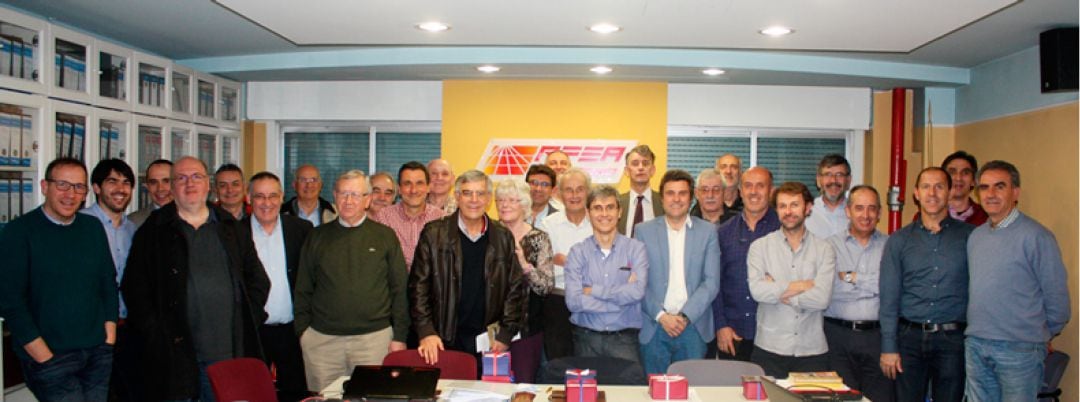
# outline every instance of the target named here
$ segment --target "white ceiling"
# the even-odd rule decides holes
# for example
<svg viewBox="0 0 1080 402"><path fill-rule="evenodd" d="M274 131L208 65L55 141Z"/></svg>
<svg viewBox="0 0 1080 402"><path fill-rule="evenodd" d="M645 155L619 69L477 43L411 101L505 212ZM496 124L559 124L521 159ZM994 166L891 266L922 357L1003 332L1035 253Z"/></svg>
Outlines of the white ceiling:
<svg viewBox="0 0 1080 402"><path fill-rule="evenodd" d="M395 1L322 0L316 3L291 0L215 0L220 4L298 45L362 45L551 46L642 47L656 48L821 50L857 52L909 52L937 38L1013 4L1016 0L913 0L895 1L843 0L591 0L429 0ZM795 29L793 34L780 39L759 34L758 30L771 25L782 25ZM451 30L435 34L415 29L419 23L433 20L450 24ZM623 30L614 34L602 35L587 31L587 26L603 22L621 26Z"/></svg>

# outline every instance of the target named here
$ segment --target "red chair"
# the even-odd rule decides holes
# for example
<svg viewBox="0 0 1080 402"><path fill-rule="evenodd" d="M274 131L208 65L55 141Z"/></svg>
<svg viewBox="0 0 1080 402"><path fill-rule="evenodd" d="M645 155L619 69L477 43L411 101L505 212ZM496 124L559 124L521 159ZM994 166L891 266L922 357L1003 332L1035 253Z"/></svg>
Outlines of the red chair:
<svg viewBox="0 0 1080 402"><path fill-rule="evenodd" d="M440 369L440 379L471 380L477 380L477 367L476 358L469 354L456 351L445 350L439 352L438 361L434 366ZM391 353L384 357L382 364L385 365L415 367L433 367L427 364L417 350L410 349Z"/></svg>
<svg viewBox="0 0 1080 402"><path fill-rule="evenodd" d="M277 402L277 397L275 387L269 369L263 361L253 358L239 358L222 361L211 365L206 369L216 399L223 402L234 401L265 402Z"/></svg>

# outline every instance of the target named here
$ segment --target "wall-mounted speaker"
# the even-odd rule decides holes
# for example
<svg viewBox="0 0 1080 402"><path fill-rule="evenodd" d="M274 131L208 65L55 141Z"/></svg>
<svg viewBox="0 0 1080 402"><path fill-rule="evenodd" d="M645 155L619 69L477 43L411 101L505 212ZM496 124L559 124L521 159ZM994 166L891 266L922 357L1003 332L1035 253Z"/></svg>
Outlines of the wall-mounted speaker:
<svg viewBox="0 0 1080 402"><path fill-rule="evenodd" d="M1073 27L1048 30L1040 34L1040 47L1041 93L1074 91L1078 91L1078 28Z"/></svg>

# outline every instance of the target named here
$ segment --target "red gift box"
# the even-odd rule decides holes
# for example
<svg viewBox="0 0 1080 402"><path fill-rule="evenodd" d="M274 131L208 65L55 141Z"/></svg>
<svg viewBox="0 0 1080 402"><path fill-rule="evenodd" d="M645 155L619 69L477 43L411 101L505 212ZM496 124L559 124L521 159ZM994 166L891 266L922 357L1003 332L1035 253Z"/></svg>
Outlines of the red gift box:
<svg viewBox="0 0 1080 402"><path fill-rule="evenodd" d="M596 402L598 392L595 371L587 369L584 370L572 369L566 371L565 383L566 385L566 402Z"/></svg>
<svg viewBox="0 0 1080 402"><path fill-rule="evenodd" d="M688 381L683 375L649 375L649 388L651 400L688 400Z"/></svg>
<svg viewBox="0 0 1080 402"><path fill-rule="evenodd" d="M767 396L763 388L761 376L742 376L743 394L744 398L748 400L763 400L767 398Z"/></svg>
<svg viewBox="0 0 1080 402"><path fill-rule="evenodd" d="M481 381L485 382L506 383L512 383L512 376L492 376L484 375L481 377Z"/></svg>

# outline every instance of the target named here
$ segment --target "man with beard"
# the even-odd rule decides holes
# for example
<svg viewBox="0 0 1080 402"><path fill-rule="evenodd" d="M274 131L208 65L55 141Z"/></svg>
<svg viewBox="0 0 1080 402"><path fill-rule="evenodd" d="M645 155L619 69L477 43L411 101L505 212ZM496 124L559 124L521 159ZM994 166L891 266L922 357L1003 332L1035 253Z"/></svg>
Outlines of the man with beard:
<svg viewBox="0 0 1080 402"><path fill-rule="evenodd" d="M137 225L123 215L131 200L134 177L133 169L121 159L107 159L99 162L91 174L92 187L97 202L80 212L94 217L101 221L107 237L112 258L116 271L116 281L118 286L123 277L128 255ZM138 372L138 350L131 330L125 323L127 311L122 298L119 299L119 320L117 330L117 340L110 389L113 399L123 401L141 401L141 382L136 376Z"/></svg>
<svg viewBox="0 0 1080 402"><path fill-rule="evenodd" d="M650 188L649 184L656 170L655 163L655 155L647 145L639 145L630 150L625 157L625 174L630 180L630 190L619 195L618 199L621 211L618 229L621 234L633 237L635 225L663 215L663 205L660 198L660 194Z"/></svg>
<svg viewBox="0 0 1080 402"><path fill-rule="evenodd" d="M828 242L808 231L805 226L806 215L810 212L811 193L803 183L787 182L777 188L773 198L777 213L781 220L781 229L753 242L750 247L747 259L749 289L758 306L757 329L751 361L761 366L767 374L778 378L787 377L789 372L812 372L828 370L829 365L826 353L828 349L823 329L823 313L829 304L835 269L835 252Z"/></svg>
<svg viewBox="0 0 1080 402"><path fill-rule="evenodd" d="M959 401L963 398L965 380L964 335L968 297L968 263L967 242L974 226L950 217L946 206L952 178L940 167L929 167L921 171L916 180L914 197L920 209L920 219L893 233L887 241L881 262L879 319L882 335L880 365L887 378L896 379L897 401L923 400L931 388L933 401Z"/></svg>
<svg viewBox="0 0 1080 402"><path fill-rule="evenodd" d="M231 163L221 165L215 173L214 182L218 205L231 214L235 220L240 220L251 213L251 205L246 202L246 190L244 182L243 173L240 167Z"/></svg>
<svg viewBox="0 0 1080 402"><path fill-rule="evenodd" d="M833 279L832 301L825 313L825 333L829 348L829 359L832 370L837 371L847 386L860 391L873 401L889 402L894 400L894 382L883 375L879 368L880 346L881 339L878 320L880 263L887 236L876 230L881 211L880 196L873 187L862 185L853 188L848 195L845 209L851 222L849 230L838 234L828 239L836 253L836 275Z"/></svg>
<svg viewBox="0 0 1080 402"><path fill-rule="evenodd" d="M372 185L372 200L368 208L368 215L374 218L381 210L394 204L398 189L392 176L386 172L378 172L370 176L370 180Z"/></svg>
<svg viewBox="0 0 1080 402"><path fill-rule="evenodd" d="M840 154L829 154L822 159L818 166L816 181L820 194L814 201L812 210L805 223L808 230L819 238L825 239L843 231L848 228L848 219L843 207L845 203L845 195L851 183L849 162Z"/></svg>
<svg viewBox="0 0 1080 402"><path fill-rule="evenodd" d="M697 202L691 210L689 215L701 218L715 225L720 225L738 213L738 211L726 209L724 205L724 194L726 188L723 182L723 175L714 169L709 168L702 171L697 178L697 186L694 193Z"/></svg>
<svg viewBox="0 0 1080 402"><path fill-rule="evenodd" d="M449 215L456 211L457 207L455 198L451 193L452 188L455 178L451 165L446 159L436 159L428 162L427 169L430 180L429 192L427 198L428 203L434 205L443 211L445 215Z"/></svg>
<svg viewBox="0 0 1080 402"><path fill-rule="evenodd" d="M150 203L137 211L129 214L129 218L137 227L142 225L150 213L171 202L173 198L171 187L171 172L173 164L170 160L160 159L150 163L146 169L144 181L142 185L146 190L150 198Z"/></svg>
<svg viewBox="0 0 1080 402"><path fill-rule="evenodd" d="M715 169L720 172L725 189L723 196L725 209L734 213L742 210L743 206L743 201L740 195L740 186L742 175L742 167L740 158L732 154L728 153L718 158L715 164Z"/></svg>

